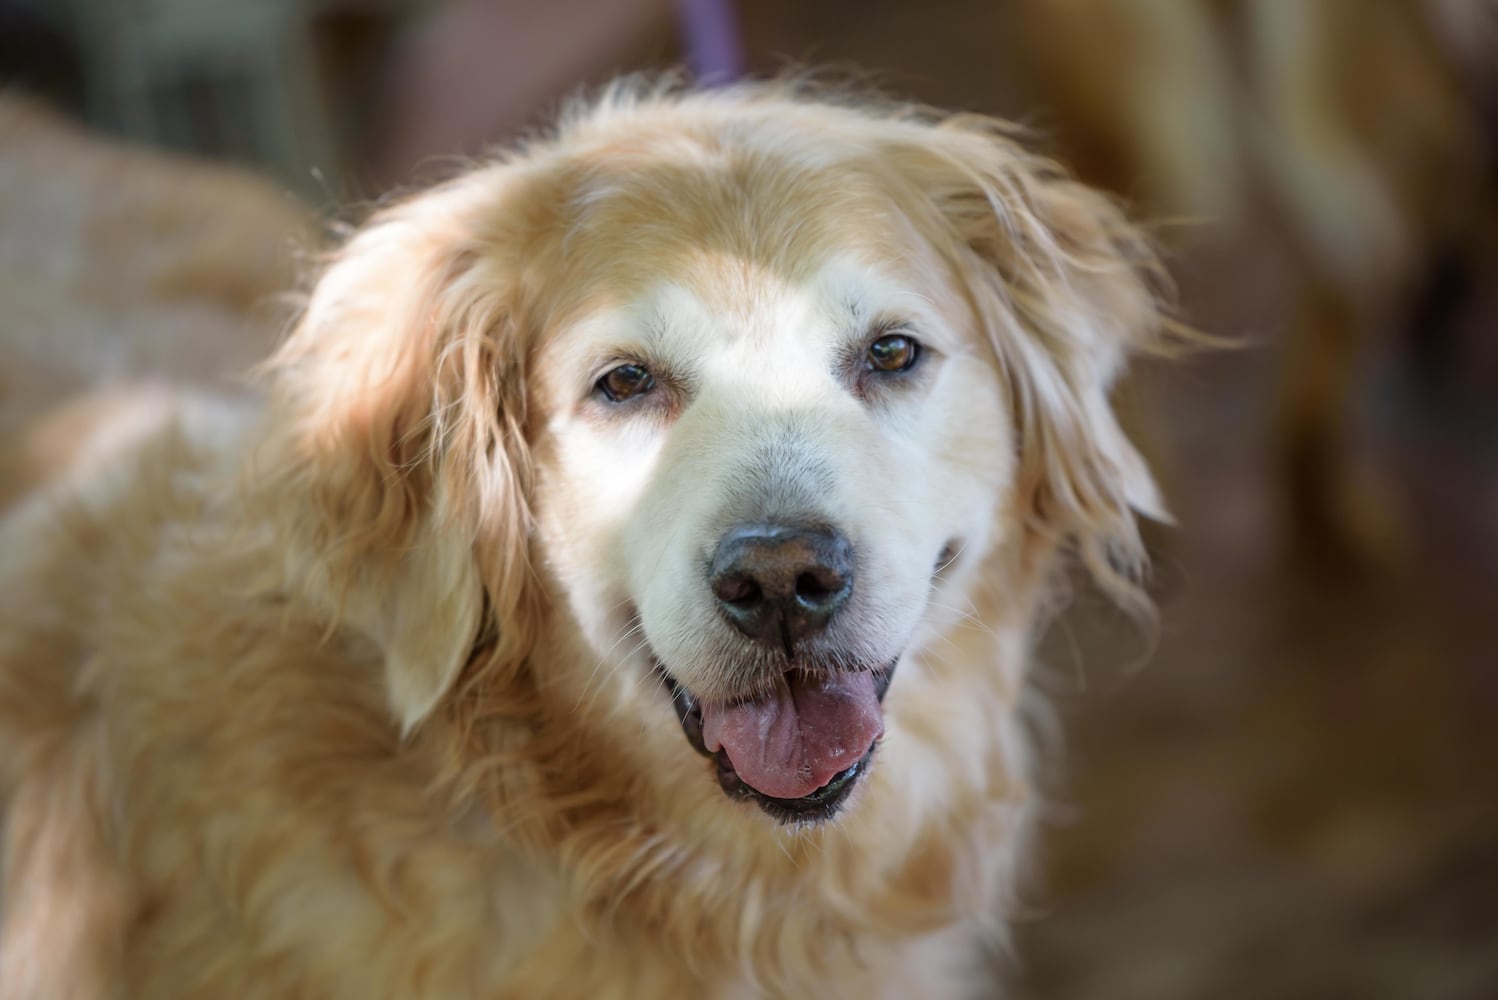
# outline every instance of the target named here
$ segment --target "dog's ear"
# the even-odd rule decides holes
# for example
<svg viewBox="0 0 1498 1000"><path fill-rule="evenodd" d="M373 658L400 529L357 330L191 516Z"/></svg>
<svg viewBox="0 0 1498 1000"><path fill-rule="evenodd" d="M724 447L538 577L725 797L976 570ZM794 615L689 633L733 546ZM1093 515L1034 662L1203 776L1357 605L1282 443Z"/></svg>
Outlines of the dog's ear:
<svg viewBox="0 0 1498 1000"><path fill-rule="evenodd" d="M1168 521L1161 497L1144 461L1123 432L1110 403L1110 391L1130 354L1167 352L1173 327L1161 312L1164 277L1146 239L1108 198L1070 179L1055 164L1027 152L991 120L958 116L930 128L918 148L907 145L905 163L918 179L921 197L944 232L936 245L948 247L1005 374L1017 427L1019 489L1032 529L1072 543L1092 573L1120 600L1141 601L1136 583L1145 565L1134 512Z"/></svg>
<svg viewBox="0 0 1498 1000"><path fill-rule="evenodd" d="M527 546L529 465L524 438L523 344L516 315L516 257L503 232L500 178L483 171L381 212L351 238L321 278L297 327L266 368L272 381L270 438L258 464L271 522L276 525L290 583L332 616L372 637L383 653L389 702L404 733L419 724L447 694L479 643L495 643L512 657L522 656L534 616Z"/></svg>

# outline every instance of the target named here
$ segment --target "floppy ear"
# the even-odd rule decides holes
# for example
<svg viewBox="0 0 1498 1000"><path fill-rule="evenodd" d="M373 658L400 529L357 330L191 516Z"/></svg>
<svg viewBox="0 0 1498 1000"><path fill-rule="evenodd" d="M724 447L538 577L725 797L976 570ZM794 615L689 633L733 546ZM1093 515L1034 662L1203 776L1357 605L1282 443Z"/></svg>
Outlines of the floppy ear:
<svg viewBox="0 0 1498 1000"><path fill-rule="evenodd" d="M1109 400L1110 389L1133 352L1167 353L1173 328L1161 313L1162 272L1145 239L1103 195L1069 179L1056 165L1025 151L989 119L959 116L935 126L918 152L924 193L958 246L955 260L1006 376L1017 426L1019 485L1032 530L1073 544L1091 572L1115 597L1133 606L1144 603L1137 586L1146 561L1133 512L1168 521L1160 494L1144 462L1119 425Z"/></svg>
<svg viewBox="0 0 1498 1000"><path fill-rule="evenodd" d="M531 589L527 549L529 465L524 440L523 350L515 314L515 256L501 237L499 180L493 169L429 192L379 214L350 240L317 284L299 325L267 367L272 381L270 441L258 464L265 477L264 495L293 586L337 620L352 625L377 643L383 654L388 701L405 734L421 722L450 690L479 642L495 642L512 658L521 657L529 636Z"/></svg>

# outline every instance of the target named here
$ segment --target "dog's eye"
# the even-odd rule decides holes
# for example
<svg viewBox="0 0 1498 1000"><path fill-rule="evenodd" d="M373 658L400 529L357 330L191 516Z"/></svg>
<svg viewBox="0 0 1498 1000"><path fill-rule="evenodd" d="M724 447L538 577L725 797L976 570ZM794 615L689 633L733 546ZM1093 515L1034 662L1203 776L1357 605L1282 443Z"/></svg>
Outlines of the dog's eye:
<svg viewBox="0 0 1498 1000"><path fill-rule="evenodd" d="M868 364L871 370L879 372L895 373L908 371L914 367L921 355L921 347L917 341L905 334L893 333L881 337L870 344L867 353Z"/></svg>
<svg viewBox="0 0 1498 1000"><path fill-rule="evenodd" d="M611 402L617 403L650 391L656 385L654 377L646 368L638 364L631 363L618 366L603 375L596 384L598 390Z"/></svg>

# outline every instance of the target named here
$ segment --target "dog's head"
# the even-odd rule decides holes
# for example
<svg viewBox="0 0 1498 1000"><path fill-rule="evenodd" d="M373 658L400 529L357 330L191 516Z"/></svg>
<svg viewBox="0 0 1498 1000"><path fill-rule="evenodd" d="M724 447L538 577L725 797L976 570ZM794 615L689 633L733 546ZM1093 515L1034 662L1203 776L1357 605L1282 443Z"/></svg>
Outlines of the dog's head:
<svg viewBox="0 0 1498 1000"><path fill-rule="evenodd" d="M884 734L899 731L901 697L925 706L917 741L942 705L960 705L999 662L933 669L985 586L983 628L998 636L1027 628L1053 552L1068 545L1121 597L1141 556L1133 511L1159 512L1153 483L1112 415L1107 390L1127 355L1159 338L1148 253L1111 204L1020 149L994 123L838 106L767 89L688 96L610 97L564 126L557 137L386 210L351 240L315 291L305 318L275 363L285 437L299 455L279 484L293 571L381 645L393 713L409 731L446 700L469 665L468 686L510 683L523 674L579 739L598 739L625 763L626 780L662 793L751 799L782 821L830 818L854 792Z"/></svg>

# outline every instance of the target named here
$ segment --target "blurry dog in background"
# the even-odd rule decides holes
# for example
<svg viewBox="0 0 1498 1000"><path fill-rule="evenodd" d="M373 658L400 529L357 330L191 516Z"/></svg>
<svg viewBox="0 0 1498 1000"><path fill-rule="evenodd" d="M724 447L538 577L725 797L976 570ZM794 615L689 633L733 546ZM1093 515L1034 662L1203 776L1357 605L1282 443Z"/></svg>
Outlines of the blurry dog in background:
<svg viewBox="0 0 1498 1000"><path fill-rule="evenodd" d="M92 137L36 102L0 96L0 334L6 364L0 370L0 505L69 464L73 421L97 418L116 396L92 396L74 409L54 410L58 401L100 385L150 379L226 387L272 348L281 316L276 311L295 283L299 254L316 245L312 214L267 183L244 172L138 150Z"/></svg>
<svg viewBox="0 0 1498 1000"><path fill-rule="evenodd" d="M266 366L266 402L167 389L123 395L104 417L74 419L45 485L17 501L0 531L0 798L5 834L0 995L19 996L952 996L971 989L1032 809L1019 704L1033 633L1067 552L1125 605L1142 608L1137 512L1162 516L1151 476L1113 418L1107 392L1130 355L1168 347L1149 249L1109 201L1016 145L996 122L814 97L771 85L694 95L623 86L570 118L555 135L382 210L334 256L291 336Z"/></svg>
<svg viewBox="0 0 1498 1000"><path fill-rule="evenodd" d="M1498 358L1491 344L1459 343L1456 319L1498 260L1498 5L1489 0L1178 0L1107 0L1101 3L1037 0L1016 6L1041 92L1055 109L1066 157L1086 178L1137 197L1154 213L1230 222L1262 207L1295 262L1298 285L1277 437L1289 524L1297 550L1326 565L1385 562L1397 548L1380 501L1360 484L1344 440L1354 380L1376 334L1391 327L1408 338L1414 364L1439 377L1457 356Z"/></svg>

